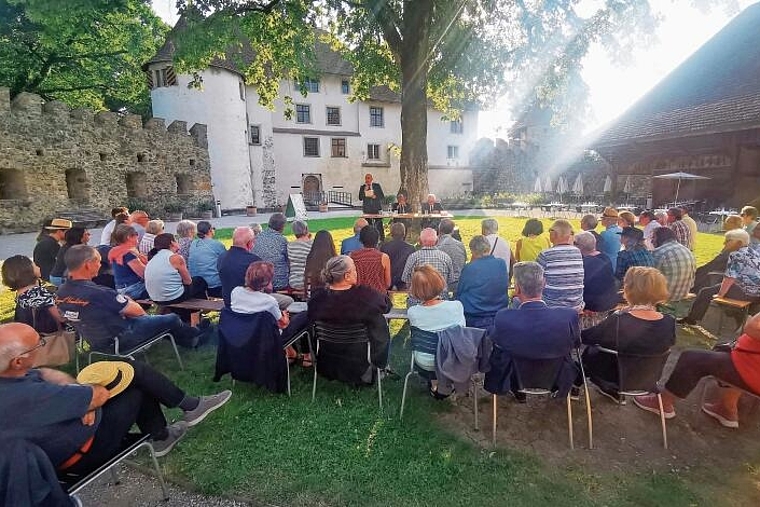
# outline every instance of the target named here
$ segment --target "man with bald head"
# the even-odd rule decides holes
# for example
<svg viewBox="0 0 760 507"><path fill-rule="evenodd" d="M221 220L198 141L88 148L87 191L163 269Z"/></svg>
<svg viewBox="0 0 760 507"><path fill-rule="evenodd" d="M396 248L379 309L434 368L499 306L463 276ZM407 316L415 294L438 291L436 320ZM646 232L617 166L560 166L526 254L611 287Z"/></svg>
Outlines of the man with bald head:
<svg viewBox="0 0 760 507"><path fill-rule="evenodd" d="M0 426L4 437L24 439L36 444L45 452L56 469L65 473L86 474L112 458L121 448L123 439L135 423L143 433L152 435L154 449L158 456L166 455L185 434L188 428L199 423L210 413L229 401L232 392L226 391L213 396L197 397L189 396L164 376L145 363L130 360L98 365L114 372L114 380L106 385L81 384L67 374L53 369L32 367L39 349L46 346L46 342L29 325L18 323L0 325ZM184 412L182 420L168 426L160 405L181 408ZM121 383L119 378L133 378L123 391L113 394L108 390Z"/></svg>
<svg viewBox="0 0 760 507"><path fill-rule="evenodd" d="M408 285L410 284L413 271L418 266L425 264L430 264L441 274L448 287L454 280L454 269L452 260L450 256L436 247L438 236L435 230L431 228L426 228L421 231L420 236L421 249L411 254L407 259L402 276L402 281ZM444 299L448 299L448 292L445 288L441 296Z"/></svg>
<svg viewBox="0 0 760 507"><path fill-rule="evenodd" d="M362 212L367 215L375 215L381 213L385 197L381 185L373 181L373 175L368 172L365 176L365 183L359 188L358 198L362 203ZM380 241L384 241L384 231L382 217L368 218L368 223L376 228L380 236Z"/></svg>
<svg viewBox="0 0 760 507"><path fill-rule="evenodd" d="M363 245L360 240L359 235L362 228L368 225L368 221L364 218L360 218L355 221L353 228L354 236L347 238L342 241L340 255L347 255L356 250L363 248Z"/></svg>
<svg viewBox="0 0 760 507"><path fill-rule="evenodd" d="M226 307L230 307L230 300L231 292L235 287L245 285L245 273L251 263L262 260L261 258L251 252L255 244L256 239L253 230L248 226L242 226L234 229L232 241L232 245L228 251L219 257L217 265L222 285L222 296Z"/></svg>

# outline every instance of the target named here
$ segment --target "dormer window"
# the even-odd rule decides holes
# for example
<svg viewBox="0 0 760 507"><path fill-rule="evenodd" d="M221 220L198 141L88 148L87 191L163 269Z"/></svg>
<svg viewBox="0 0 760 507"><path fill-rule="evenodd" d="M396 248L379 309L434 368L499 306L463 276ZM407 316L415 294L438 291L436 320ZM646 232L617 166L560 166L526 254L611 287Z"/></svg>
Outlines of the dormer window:
<svg viewBox="0 0 760 507"><path fill-rule="evenodd" d="M154 69L147 72L148 76L149 87L152 89L163 87L173 86L178 85L176 75L172 66L166 66L166 67Z"/></svg>

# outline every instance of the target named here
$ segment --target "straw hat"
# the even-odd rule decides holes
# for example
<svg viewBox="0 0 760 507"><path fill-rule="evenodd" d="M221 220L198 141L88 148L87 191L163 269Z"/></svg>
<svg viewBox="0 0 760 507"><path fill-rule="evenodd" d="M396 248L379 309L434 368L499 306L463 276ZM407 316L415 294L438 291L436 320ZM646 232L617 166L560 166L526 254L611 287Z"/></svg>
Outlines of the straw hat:
<svg viewBox="0 0 760 507"><path fill-rule="evenodd" d="M619 214L617 210L614 208L610 207L606 207L603 212L601 217L604 218L619 218Z"/></svg>
<svg viewBox="0 0 760 507"><path fill-rule="evenodd" d="M45 226L45 229L50 230L67 230L72 228L72 223L70 220L58 218L56 218L51 221L50 225Z"/></svg>
<svg viewBox="0 0 760 507"><path fill-rule="evenodd" d="M81 370L77 377L77 381L81 384L86 384L99 385L106 388L110 394L109 398L112 398L125 390L130 384L134 377L134 369L132 365L126 362L118 361L100 361L92 364Z"/></svg>

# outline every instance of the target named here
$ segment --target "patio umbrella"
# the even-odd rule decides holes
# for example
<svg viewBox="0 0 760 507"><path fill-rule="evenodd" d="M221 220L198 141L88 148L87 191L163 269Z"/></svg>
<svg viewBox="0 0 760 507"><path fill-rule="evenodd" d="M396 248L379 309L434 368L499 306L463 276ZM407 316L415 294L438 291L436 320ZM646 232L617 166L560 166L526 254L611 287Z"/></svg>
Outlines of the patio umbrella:
<svg viewBox="0 0 760 507"><path fill-rule="evenodd" d="M572 188L572 190L575 194L581 196L584 192L584 188L582 178L582 174L579 173L576 179Z"/></svg>
<svg viewBox="0 0 760 507"><path fill-rule="evenodd" d="M567 193L569 189L565 178L564 175L560 176L557 187L557 192L561 194Z"/></svg>
<svg viewBox="0 0 760 507"><path fill-rule="evenodd" d="M607 176L604 185L603 192L608 193L612 191L612 182L611 178L608 174Z"/></svg>
<svg viewBox="0 0 760 507"><path fill-rule="evenodd" d="M541 193L542 191L542 186L540 176L538 176L535 182L533 191L537 193Z"/></svg>
<svg viewBox="0 0 760 507"><path fill-rule="evenodd" d="M552 192L552 188L553 188L550 176L548 175L547 175L544 182L543 189L544 192Z"/></svg>
<svg viewBox="0 0 760 507"><path fill-rule="evenodd" d="M678 197L680 189L681 180L705 180L711 178L684 172L673 172L675 173L670 173L659 175L654 176L654 178L665 179L677 180L677 186L675 198L675 203L679 202L678 201Z"/></svg>

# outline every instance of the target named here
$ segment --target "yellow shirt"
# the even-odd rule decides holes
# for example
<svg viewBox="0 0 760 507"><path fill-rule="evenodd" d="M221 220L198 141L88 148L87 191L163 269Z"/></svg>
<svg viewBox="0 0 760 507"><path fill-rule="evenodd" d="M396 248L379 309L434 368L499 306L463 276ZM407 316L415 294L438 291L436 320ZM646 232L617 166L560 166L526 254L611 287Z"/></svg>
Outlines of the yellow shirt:
<svg viewBox="0 0 760 507"><path fill-rule="evenodd" d="M543 250L551 247L550 243L547 237L543 235L532 237L523 237L518 240L516 248L516 259L521 262L530 261L535 261L539 253Z"/></svg>

